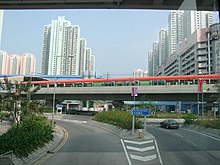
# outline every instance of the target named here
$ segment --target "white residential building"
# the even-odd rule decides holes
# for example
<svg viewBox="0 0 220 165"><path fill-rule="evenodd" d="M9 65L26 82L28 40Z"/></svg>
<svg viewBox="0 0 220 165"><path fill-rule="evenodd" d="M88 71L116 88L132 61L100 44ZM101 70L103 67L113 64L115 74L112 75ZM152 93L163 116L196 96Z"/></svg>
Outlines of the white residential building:
<svg viewBox="0 0 220 165"><path fill-rule="evenodd" d="M35 74L36 63L36 59L34 55L30 53L25 53L21 56L20 65L20 74L29 75Z"/></svg>
<svg viewBox="0 0 220 165"><path fill-rule="evenodd" d="M42 68L42 74L51 75L79 75L83 76L86 72L90 72L89 71L90 64L85 62L91 58L91 54L87 56L86 49L87 44L84 38L80 39L80 27L77 25L71 25L71 22L64 19L64 17L58 17L58 20L52 20L51 24L44 27L44 41L43 45ZM90 50L91 53L91 49Z"/></svg>
<svg viewBox="0 0 220 165"><path fill-rule="evenodd" d="M160 29L159 36L159 66L163 64L168 57L168 43L167 36L168 38L168 33L167 29Z"/></svg>
<svg viewBox="0 0 220 165"><path fill-rule="evenodd" d="M21 56L20 56L16 54L11 54L10 56L9 54L8 61L8 65L7 63L8 67L7 65L8 71L6 72L10 75L11 74L20 74L21 60Z"/></svg>
<svg viewBox="0 0 220 165"><path fill-rule="evenodd" d="M7 74L8 68L7 69L8 63L8 57L9 59L7 52L2 50L0 50L0 74Z"/></svg>
<svg viewBox="0 0 220 165"><path fill-rule="evenodd" d="M133 72L133 77L144 77L144 71L142 69L138 68L137 70L136 68Z"/></svg>
<svg viewBox="0 0 220 165"><path fill-rule="evenodd" d="M85 38L81 38L80 41L80 64L79 69L80 67L79 74L79 75L83 75L85 72L86 57L86 43L87 45L86 40Z"/></svg>
<svg viewBox="0 0 220 165"><path fill-rule="evenodd" d="M153 65L154 67L153 63L154 65L153 58L153 52L154 51L150 50L148 52L148 74L149 76L153 76L153 70L154 72Z"/></svg>
<svg viewBox="0 0 220 165"><path fill-rule="evenodd" d="M183 41L184 37L183 36L183 11L171 11L169 15L168 22L168 53L170 57L176 50L176 47L179 42Z"/></svg>
<svg viewBox="0 0 220 165"><path fill-rule="evenodd" d="M186 38L194 32L195 30L205 28L209 28L213 23L213 14L212 12L204 11L184 11L184 37Z"/></svg>
<svg viewBox="0 0 220 165"><path fill-rule="evenodd" d="M93 55L91 55L90 66L90 72L92 77L96 76L95 75L95 56Z"/></svg>
<svg viewBox="0 0 220 165"><path fill-rule="evenodd" d="M159 45L158 41L155 41L153 44L153 50L152 54L153 60L153 76L156 75L156 70L159 66Z"/></svg>
<svg viewBox="0 0 220 165"><path fill-rule="evenodd" d="M185 11L179 10L181 11L175 11L175 10L170 12L168 22L168 39L169 51L168 53L170 57L176 50L177 49L177 45L181 43L186 38L193 33L196 29L209 28L209 27L213 22L213 14L212 12L204 11Z"/></svg>
<svg viewBox="0 0 220 165"><path fill-rule="evenodd" d="M3 23L4 11L2 10L0 10L0 48L1 50L1 45L2 35L2 31Z"/></svg>
<svg viewBox="0 0 220 165"><path fill-rule="evenodd" d="M85 71L84 76L87 77L89 77L91 75L90 71L91 67L90 69L91 65L91 49L90 48L86 48L86 56Z"/></svg>

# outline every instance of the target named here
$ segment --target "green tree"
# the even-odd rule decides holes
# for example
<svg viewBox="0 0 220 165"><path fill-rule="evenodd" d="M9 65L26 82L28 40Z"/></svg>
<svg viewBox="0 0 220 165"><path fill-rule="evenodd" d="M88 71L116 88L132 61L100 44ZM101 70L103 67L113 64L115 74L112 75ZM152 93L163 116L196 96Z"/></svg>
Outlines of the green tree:
<svg viewBox="0 0 220 165"><path fill-rule="evenodd" d="M4 78L3 82L0 82L0 88L4 91L2 95L1 96L1 108L5 110L5 111L9 111L12 117L14 122L19 123L20 119L21 110L23 110L25 114L31 114L34 112L40 112L40 110L36 110L36 108L38 108L37 102L32 102L31 99L31 95L32 95L37 92L40 88L41 87L32 87L31 81L30 81L26 84L21 84L16 81L12 83L7 77L4 77ZM34 105L37 107L33 108L33 106Z"/></svg>

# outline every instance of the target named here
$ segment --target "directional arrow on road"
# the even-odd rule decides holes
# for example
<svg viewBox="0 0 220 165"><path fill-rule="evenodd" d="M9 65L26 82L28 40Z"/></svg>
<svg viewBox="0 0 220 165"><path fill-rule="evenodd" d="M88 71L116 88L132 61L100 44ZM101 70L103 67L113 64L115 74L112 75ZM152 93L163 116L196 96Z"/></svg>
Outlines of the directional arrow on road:
<svg viewBox="0 0 220 165"><path fill-rule="evenodd" d="M124 142L129 143L141 145L151 143L153 143L153 140L143 141L138 142L140 141L136 141L124 140Z"/></svg>
<svg viewBox="0 0 220 165"><path fill-rule="evenodd" d="M144 157L130 154L131 158L134 159L141 161L149 161L157 158L157 155L155 154L150 156L146 156Z"/></svg>
<svg viewBox="0 0 220 165"><path fill-rule="evenodd" d="M152 146L141 148L129 146L125 146L127 147L127 149L136 151L143 152L153 150L155 149L155 146Z"/></svg>

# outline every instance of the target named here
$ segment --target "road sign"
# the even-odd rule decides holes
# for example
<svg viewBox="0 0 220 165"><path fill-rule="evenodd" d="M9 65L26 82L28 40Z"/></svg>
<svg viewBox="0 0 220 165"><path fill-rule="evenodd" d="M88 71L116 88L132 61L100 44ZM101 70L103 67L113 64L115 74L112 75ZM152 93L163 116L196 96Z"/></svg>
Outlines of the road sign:
<svg viewBox="0 0 220 165"><path fill-rule="evenodd" d="M132 96L138 96L138 87L132 87L131 97Z"/></svg>
<svg viewBox="0 0 220 165"><path fill-rule="evenodd" d="M132 109L130 112L131 115L134 116L141 115L142 116L146 116L150 114L150 110L148 109Z"/></svg>
<svg viewBox="0 0 220 165"><path fill-rule="evenodd" d="M58 104L57 103L56 108L63 108L65 106L62 104Z"/></svg>

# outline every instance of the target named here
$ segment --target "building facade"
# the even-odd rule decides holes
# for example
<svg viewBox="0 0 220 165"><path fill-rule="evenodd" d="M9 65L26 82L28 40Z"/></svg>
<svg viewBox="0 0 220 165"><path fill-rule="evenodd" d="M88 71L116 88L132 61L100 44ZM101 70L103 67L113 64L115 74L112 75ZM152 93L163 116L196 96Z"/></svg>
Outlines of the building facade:
<svg viewBox="0 0 220 165"><path fill-rule="evenodd" d="M85 71L86 57L86 39L85 38L81 38L80 41L80 64L79 69L80 67L79 74L80 75L84 75Z"/></svg>
<svg viewBox="0 0 220 165"><path fill-rule="evenodd" d="M35 74L36 70L36 58L33 54L29 53L24 53L23 55L9 54L6 51L0 50L0 74L9 74L9 75L13 74L18 75L31 75Z"/></svg>
<svg viewBox="0 0 220 165"><path fill-rule="evenodd" d="M153 76L157 75L156 74L156 70L159 65L159 45L158 41L155 41L153 44L153 50L152 54L153 60Z"/></svg>
<svg viewBox="0 0 220 165"><path fill-rule="evenodd" d="M77 25L71 25L70 21L65 20L65 17L58 17L58 20L52 20L51 24L44 26L44 37L42 61L42 74L49 75L82 75L90 72L90 70L84 71L86 70L86 40L80 38L80 27Z"/></svg>
<svg viewBox="0 0 220 165"><path fill-rule="evenodd" d="M148 74L149 76L153 76L153 52L154 51L150 50L148 52Z"/></svg>
<svg viewBox="0 0 220 165"><path fill-rule="evenodd" d="M208 37L210 41L210 46L211 44L212 52L211 50L212 54L211 56L212 58L212 69L214 73L220 73L220 24L218 23L211 25L209 29Z"/></svg>
<svg viewBox="0 0 220 165"><path fill-rule="evenodd" d="M86 48L86 57L85 66L85 70L84 77L90 77L91 73L90 74L91 60L91 49L90 48Z"/></svg>
<svg viewBox="0 0 220 165"><path fill-rule="evenodd" d="M3 28L2 30L3 25L4 11L2 10L0 10L0 50L1 48L1 44L2 36L2 32Z"/></svg>
<svg viewBox="0 0 220 165"><path fill-rule="evenodd" d="M161 66L165 61L168 57L168 33L167 29L160 29L159 36L159 66Z"/></svg>
<svg viewBox="0 0 220 165"><path fill-rule="evenodd" d="M177 63L176 66L174 66L168 69L169 74L175 74L177 75L182 74L182 69L181 65L182 65L180 56L181 52L178 51L180 51L182 42L184 42L188 40L192 33L199 29L209 28L210 26L213 22L213 14L212 12L202 11L183 11L179 10L181 11L171 11L168 18L168 28L167 33L165 29L161 29L159 33L159 56L157 59L157 54L152 55L151 59L147 60L153 62L154 67L152 68L148 67L149 73L149 75L153 76L154 75L161 75L166 74L159 71L160 70L166 71L164 67L167 62L167 59L170 63L170 59L172 59L176 56ZM204 69L198 69L198 73L201 72L205 74L205 73ZM211 68L207 70L210 72ZM208 49L211 46L207 46ZM197 66L202 65L201 63ZM150 64L147 66L151 66ZM167 40L166 38L167 35ZM159 60L157 61L154 60Z"/></svg>
<svg viewBox="0 0 220 165"><path fill-rule="evenodd" d="M31 75L35 74L36 63L36 59L34 55L30 53L25 53L21 56L20 65L20 74L25 75Z"/></svg>
<svg viewBox="0 0 220 165"><path fill-rule="evenodd" d="M173 75L185 75L200 74L198 75L205 74L214 74L219 73L220 63L220 41L219 36L220 26L218 23L212 25L208 28L198 29L180 44L179 43L178 51L174 52L172 56L165 62L165 64L157 68L157 72L156 75L161 75L163 71L166 76Z"/></svg>
<svg viewBox="0 0 220 165"><path fill-rule="evenodd" d="M12 54L10 55L9 56L8 65L7 69L8 68L7 74L11 75L12 74L16 75L19 74L20 74L21 59L21 56L20 56L16 54Z"/></svg>
<svg viewBox="0 0 220 165"><path fill-rule="evenodd" d="M144 77L144 71L142 69L138 68L137 70L136 68L133 72L133 77Z"/></svg>
<svg viewBox="0 0 220 165"><path fill-rule="evenodd" d="M0 74L7 74L8 68L7 69L8 65L7 67L8 61L8 57L9 59L7 52L2 50L0 50Z"/></svg>

